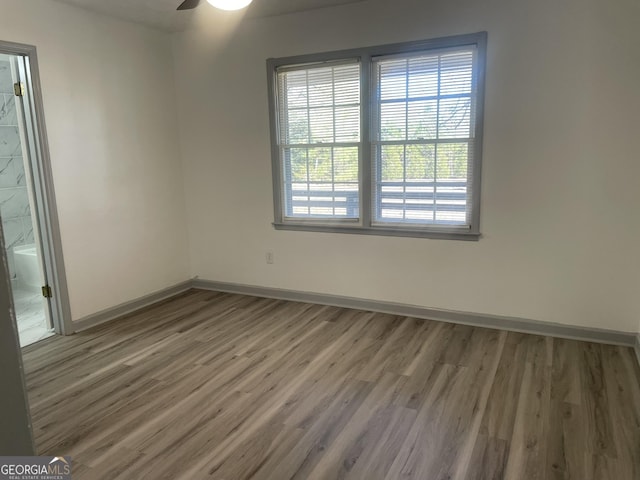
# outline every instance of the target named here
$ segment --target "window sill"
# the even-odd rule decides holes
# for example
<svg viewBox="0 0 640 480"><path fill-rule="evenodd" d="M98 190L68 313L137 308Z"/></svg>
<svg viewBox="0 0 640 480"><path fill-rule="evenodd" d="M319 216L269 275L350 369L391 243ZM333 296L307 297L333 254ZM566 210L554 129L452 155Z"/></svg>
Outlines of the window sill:
<svg viewBox="0 0 640 480"><path fill-rule="evenodd" d="M447 240L472 241L477 241L481 238L481 233L477 233L452 229L433 229L429 230L416 228L388 227L372 227L306 224L280 223L272 223L276 230L300 231L313 232L369 235L407 237L423 238Z"/></svg>

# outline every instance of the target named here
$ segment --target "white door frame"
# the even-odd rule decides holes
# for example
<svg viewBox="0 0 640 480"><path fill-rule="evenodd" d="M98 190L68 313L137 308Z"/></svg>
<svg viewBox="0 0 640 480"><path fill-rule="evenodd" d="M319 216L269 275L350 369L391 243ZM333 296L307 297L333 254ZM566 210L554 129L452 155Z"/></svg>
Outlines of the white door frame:
<svg viewBox="0 0 640 480"><path fill-rule="evenodd" d="M36 47L29 45L0 40L0 53L23 57L25 67L19 72L20 80L24 85L25 89L22 99L23 122L28 144L23 146L28 155L28 161L31 166L36 207L35 217L38 222L45 277L52 290L52 296L49 300L50 314L56 334L69 335L75 332L72 320L63 257L61 238L51 170L49 148L44 116L43 100L39 75Z"/></svg>

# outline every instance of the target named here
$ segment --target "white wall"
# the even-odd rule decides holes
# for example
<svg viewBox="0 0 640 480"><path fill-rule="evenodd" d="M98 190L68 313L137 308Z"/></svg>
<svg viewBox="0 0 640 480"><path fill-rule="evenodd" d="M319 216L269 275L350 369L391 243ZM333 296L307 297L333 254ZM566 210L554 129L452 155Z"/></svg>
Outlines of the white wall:
<svg viewBox="0 0 640 480"><path fill-rule="evenodd" d="M180 165L170 38L167 34L94 14L48 0L3 0L0 18L0 40L34 44L38 50L46 119L73 320L189 279L182 173Z"/></svg>
<svg viewBox="0 0 640 480"><path fill-rule="evenodd" d="M630 0L612 2L479 0L372 0L362 3L292 15L225 23L213 13L206 28L174 36L174 45L189 229L192 274L212 280L367 298L431 307L510 316L631 332L637 331L640 306L636 293L640 280L639 256L635 248L640 228L637 148L640 74L636 45L640 44L640 31L633 25L640 7ZM275 231L270 224L273 220L265 58L276 57L482 31L489 31L481 241L466 242ZM275 265L265 264L265 250L275 251Z"/></svg>

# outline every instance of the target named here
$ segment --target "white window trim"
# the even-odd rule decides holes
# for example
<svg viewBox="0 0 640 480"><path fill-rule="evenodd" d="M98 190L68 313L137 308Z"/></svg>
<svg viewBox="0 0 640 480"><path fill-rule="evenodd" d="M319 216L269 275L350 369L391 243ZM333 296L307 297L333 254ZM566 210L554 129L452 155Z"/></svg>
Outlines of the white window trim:
<svg viewBox="0 0 640 480"><path fill-rule="evenodd" d="M283 230L392 236L460 240L478 240L480 236L480 210L485 78L487 32L454 36L421 41L279 58L267 59L270 122L274 208L274 229ZM373 225L372 220L372 186L371 133L373 118L371 114L371 94L373 86L371 79L372 57L442 49L475 45L477 50L476 89L475 147L473 172L471 178L472 187L470 227L455 227L444 225L422 224L414 225ZM361 150L360 161L360 221L346 221L338 219L284 219L284 196L282 163L280 157L278 107L276 72L278 68L297 65L314 64L345 59L357 59L361 64Z"/></svg>

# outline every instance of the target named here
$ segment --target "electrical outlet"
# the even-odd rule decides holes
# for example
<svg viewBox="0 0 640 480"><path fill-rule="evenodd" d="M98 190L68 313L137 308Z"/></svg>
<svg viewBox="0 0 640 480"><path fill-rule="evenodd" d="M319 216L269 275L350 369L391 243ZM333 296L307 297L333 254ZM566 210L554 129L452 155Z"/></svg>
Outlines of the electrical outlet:
<svg viewBox="0 0 640 480"><path fill-rule="evenodd" d="M274 253L271 251L267 251L266 254L266 263L269 264L274 264Z"/></svg>

